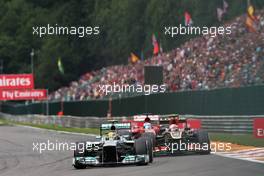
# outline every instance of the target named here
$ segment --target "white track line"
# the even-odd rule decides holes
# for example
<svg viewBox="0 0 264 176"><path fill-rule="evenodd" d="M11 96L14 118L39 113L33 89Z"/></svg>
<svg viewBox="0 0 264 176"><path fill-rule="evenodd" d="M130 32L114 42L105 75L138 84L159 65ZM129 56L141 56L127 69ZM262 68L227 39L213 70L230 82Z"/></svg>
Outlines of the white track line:
<svg viewBox="0 0 264 176"><path fill-rule="evenodd" d="M264 164L264 161L256 160L257 159L249 158L250 157L243 158L243 156L235 155L236 156L232 155L229 155L223 152L219 153L218 151L218 153L214 153L212 154L216 155L228 158L236 159L248 161L258 163Z"/></svg>
<svg viewBox="0 0 264 176"><path fill-rule="evenodd" d="M39 130L44 131L54 132L62 134L69 134L78 135L82 135L86 136L95 137L99 135L91 134L82 133L72 132L63 131L48 129L40 128L36 127L21 125L16 125L14 126L19 126L27 128Z"/></svg>

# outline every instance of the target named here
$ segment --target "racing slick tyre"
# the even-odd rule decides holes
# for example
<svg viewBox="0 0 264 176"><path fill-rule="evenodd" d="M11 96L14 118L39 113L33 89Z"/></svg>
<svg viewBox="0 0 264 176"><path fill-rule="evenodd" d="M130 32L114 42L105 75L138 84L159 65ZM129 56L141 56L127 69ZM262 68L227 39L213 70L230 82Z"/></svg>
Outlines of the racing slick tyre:
<svg viewBox="0 0 264 176"><path fill-rule="evenodd" d="M198 142L201 146L208 145L208 148L207 146L205 151L203 148L202 146L202 149L197 153L202 154L206 154L204 155L209 154L210 154L211 150L210 145L210 141L209 137L208 132L207 132L203 130L199 130L198 132L197 130L197 138Z"/></svg>
<svg viewBox="0 0 264 176"><path fill-rule="evenodd" d="M147 138L139 137L141 138L136 139L134 146L135 147L135 151L137 155L149 155L149 161L151 156L150 151L152 149L149 149L148 141ZM137 165L147 165L150 161L147 162L145 161L142 162ZM153 161L153 158L152 159Z"/></svg>
<svg viewBox="0 0 264 176"><path fill-rule="evenodd" d="M153 161L153 155L154 157L153 150L153 142L152 138L148 137L144 137L146 140L148 149L147 147L148 151L149 157L149 163L152 163Z"/></svg>
<svg viewBox="0 0 264 176"><path fill-rule="evenodd" d="M87 166L76 162L75 163L74 165L73 165L75 169L85 169L86 167Z"/></svg>
<svg viewBox="0 0 264 176"><path fill-rule="evenodd" d="M150 132L145 132L147 133L143 133L142 136L143 137L150 138L152 141L153 146L151 147L155 147L156 145L156 138L155 134L154 134Z"/></svg>
<svg viewBox="0 0 264 176"><path fill-rule="evenodd" d="M77 157L84 157L85 155L85 151L83 150L81 150L78 148L79 144L82 144L84 147L85 143L86 142L76 142L76 146L77 146L75 151L74 149L74 158ZM86 167L87 166L80 163L77 161L75 161L75 163L73 165L75 169L85 169Z"/></svg>

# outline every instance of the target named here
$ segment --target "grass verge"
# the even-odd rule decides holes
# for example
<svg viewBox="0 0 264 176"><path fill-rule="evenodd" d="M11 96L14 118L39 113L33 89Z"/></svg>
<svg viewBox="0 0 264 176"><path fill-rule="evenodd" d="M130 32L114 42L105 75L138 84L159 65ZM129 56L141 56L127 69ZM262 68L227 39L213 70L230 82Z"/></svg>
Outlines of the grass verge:
<svg viewBox="0 0 264 176"><path fill-rule="evenodd" d="M0 126L3 125L7 125L8 123L7 124L6 120L0 118Z"/></svg>
<svg viewBox="0 0 264 176"><path fill-rule="evenodd" d="M22 125L34 127L39 128L53 130L58 131L62 131L78 133L93 134L99 134L100 132L101 131L97 128L78 128L68 127L64 127L57 125L41 124L24 123L20 122L15 122L7 121L3 119L0 119L0 124L5 125Z"/></svg>
<svg viewBox="0 0 264 176"><path fill-rule="evenodd" d="M236 134L218 133L209 133L210 139L213 141L229 142L235 144L243 145L247 146L264 147L264 139L254 137L253 134ZM0 119L0 125L22 125L35 127L39 128L52 130L59 131L73 132L77 133L94 134L99 134L99 132L100 132L98 128L78 128L64 127L56 125L36 124L27 123L15 122L7 121L3 119Z"/></svg>
<svg viewBox="0 0 264 176"><path fill-rule="evenodd" d="M210 139L213 141L229 142L235 144L250 146L260 147L264 147L264 139L258 138L256 138L252 135L254 134L235 134L217 133L209 133Z"/></svg>

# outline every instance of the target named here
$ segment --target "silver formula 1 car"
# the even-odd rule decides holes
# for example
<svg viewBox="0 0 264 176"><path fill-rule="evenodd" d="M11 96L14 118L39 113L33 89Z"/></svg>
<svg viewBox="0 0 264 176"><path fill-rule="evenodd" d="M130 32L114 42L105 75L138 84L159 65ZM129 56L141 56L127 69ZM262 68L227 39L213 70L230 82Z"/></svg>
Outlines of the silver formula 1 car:
<svg viewBox="0 0 264 176"><path fill-rule="evenodd" d="M136 139L130 136L131 124L129 123L105 123L101 124L100 131L100 138L98 135L97 141L89 142L91 141L79 142L76 143L76 150L74 151L73 166L77 169L82 169L88 166L95 166L127 164L146 165L153 161L153 146L152 139L146 136L140 137Z"/></svg>

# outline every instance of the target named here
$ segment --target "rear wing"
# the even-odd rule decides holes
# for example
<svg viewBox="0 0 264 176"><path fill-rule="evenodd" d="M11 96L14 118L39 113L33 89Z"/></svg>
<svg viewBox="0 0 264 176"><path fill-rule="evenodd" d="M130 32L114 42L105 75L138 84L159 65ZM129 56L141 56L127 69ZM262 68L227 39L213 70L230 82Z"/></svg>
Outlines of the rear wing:
<svg viewBox="0 0 264 176"><path fill-rule="evenodd" d="M144 121L146 117L150 118L151 121L159 121L159 115L135 115L134 117L133 115L133 120L139 122L144 122Z"/></svg>
<svg viewBox="0 0 264 176"><path fill-rule="evenodd" d="M151 122L153 123L153 122L159 125L165 126L166 127L170 125L170 120L174 118L178 118L178 123L179 128L184 128L188 126L189 128L196 129L200 129L201 127L201 120L199 119L187 118L183 117L178 114L169 114L165 115L137 115L133 116L133 118L134 122L132 120L132 126L135 121L136 122L138 126L143 126L144 121L146 117L150 118Z"/></svg>
<svg viewBox="0 0 264 176"><path fill-rule="evenodd" d="M186 118L179 117L180 116L176 114L177 115L162 115L159 120L160 122L160 124L169 124L170 120L173 118L174 118L178 117L178 121L180 123L187 123L187 122Z"/></svg>
<svg viewBox="0 0 264 176"><path fill-rule="evenodd" d="M171 119L177 117L178 117L178 122L179 124L178 123L179 128L183 128L188 127L192 129L200 129L201 127L201 121L200 119L196 119L188 118L187 119L183 117L181 117L177 114L173 114L169 115L161 115L159 121L160 119L160 125L165 125L165 126L169 125Z"/></svg>
<svg viewBox="0 0 264 176"><path fill-rule="evenodd" d="M103 123L102 125L101 123L100 129L103 130L110 130L113 125L114 125L116 129L131 129L131 124L129 123Z"/></svg>

